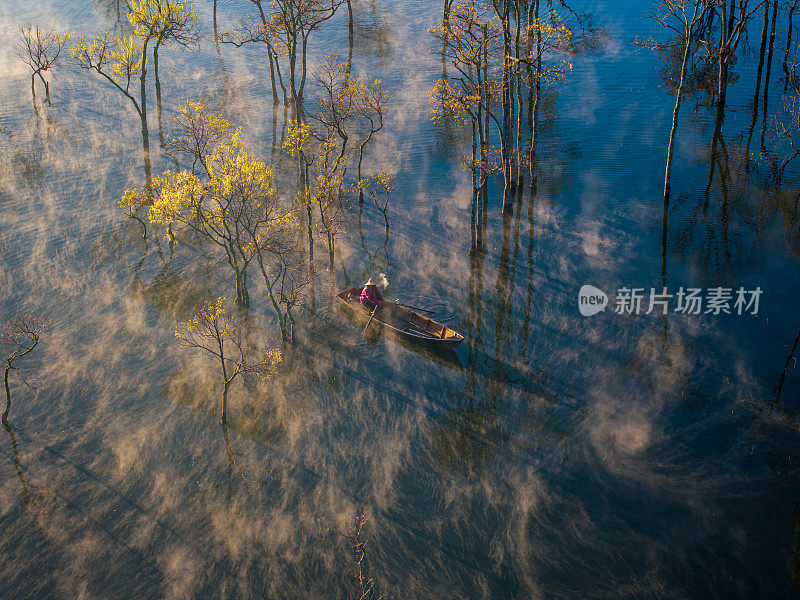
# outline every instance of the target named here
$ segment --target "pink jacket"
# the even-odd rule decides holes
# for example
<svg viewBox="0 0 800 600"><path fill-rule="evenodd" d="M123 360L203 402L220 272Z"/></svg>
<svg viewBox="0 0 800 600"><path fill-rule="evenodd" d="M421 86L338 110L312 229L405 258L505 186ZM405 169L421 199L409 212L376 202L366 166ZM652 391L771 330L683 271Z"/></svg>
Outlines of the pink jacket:
<svg viewBox="0 0 800 600"><path fill-rule="evenodd" d="M375 305L382 303L384 299L383 298L378 288L375 284L370 284L364 286L360 295L360 301L363 303L367 303Z"/></svg>

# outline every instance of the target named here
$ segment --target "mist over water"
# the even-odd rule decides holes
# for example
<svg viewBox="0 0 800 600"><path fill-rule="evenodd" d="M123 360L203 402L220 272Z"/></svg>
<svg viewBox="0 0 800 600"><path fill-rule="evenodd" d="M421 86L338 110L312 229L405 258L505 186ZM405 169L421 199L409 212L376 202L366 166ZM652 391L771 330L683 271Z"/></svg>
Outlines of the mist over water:
<svg viewBox="0 0 800 600"><path fill-rule="evenodd" d="M575 54L565 81L543 90L536 194L525 193L506 222L501 217L502 181L489 180L485 253L470 257L470 181L458 158L469 151L469 134L430 118L428 93L443 70L431 29L441 17L441 3L354 0L353 73L382 81L392 95L384 126L365 155L365 172L396 171L386 222L370 201L353 207L330 271L322 248L312 303L298 313L298 341L271 379L239 378L230 390L227 428L219 424L222 383L213 363L177 347L174 331L203 301L235 294L228 269L199 245L173 245L142 233L116 202L144 179L138 115L111 85L67 63L49 77L53 105L34 114L28 69L14 54L19 22L87 34L117 22L116 1L6 2L0 15L0 319L31 309L50 321L43 342L20 369L34 390L12 376L11 431L0 430L0 598L346 598L353 591L353 520L363 514L364 573L393 598L791 597L797 594L800 562L797 409L800 385L794 357L798 326L798 163L791 163L777 183L770 165L792 151L769 136L769 122L783 104L782 39L775 41L763 152L760 147L763 105L751 127L761 12L750 25L750 50L739 53L718 144L713 145L716 111L692 96L681 107L665 245L661 244L664 162L674 99L664 88L659 57L632 40L664 36L639 3L573 3L605 34L598 51ZM164 49L160 66L166 134L172 107L196 97L240 127L248 151L291 170L280 144L288 129L283 105L273 112L268 69L262 46L215 45L211 1L196 5L204 29L199 51ZM433 353L383 335L342 311L334 294L373 277L385 297L432 310L432 317L466 336L456 353ZM615 314L619 288L662 288L761 287L759 315ZM310 71L327 53L349 56L345 6L310 39ZM264 290L251 278L252 335L269 347L280 346L280 334ZM154 174L176 166L159 145L153 89L148 118ZM609 294L607 310L583 318L576 299L583 284ZM217 3L217 28L226 31L250 8L245 1ZM317 93L309 80L306 103Z"/></svg>

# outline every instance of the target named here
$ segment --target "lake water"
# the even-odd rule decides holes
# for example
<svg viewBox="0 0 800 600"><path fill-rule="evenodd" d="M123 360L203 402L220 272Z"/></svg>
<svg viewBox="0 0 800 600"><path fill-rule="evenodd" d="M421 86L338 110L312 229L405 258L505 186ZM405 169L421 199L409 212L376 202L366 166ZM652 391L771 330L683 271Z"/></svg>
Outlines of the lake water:
<svg viewBox="0 0 800 600"><path fill-rule="evenodd" d="M787 16L778 22L762 150L763 98L752 120L761 10L735 65L720 136L714 139L716 109L689 98L681 110L665 246L662 241L663 171L674 100L664 89L658 56L632 41L664 35L639 2L572 3L605 33L600 49L570 57L574 70L543 94L536 194L523 196L510 220L501 219L502 184L492 180L488 190L487 251L470 258L470 180L459 164L469 138L431 120L428 93L443 69L429 30L441 16L441 2L355 0L354 71L383 81L392 94L386 122L365 159L365 172L385 168L398 173L388 210L388 241L381 215L367 202L360 229L355 212L339 242L332 272L323 259L298 332L298 344L268 383L236 383L229 404L229 456L217 413L222 386L213 364L176 346L173 330L202 300L235 293L227 269L195 248L144 239L116 203L125 190L143 181L139 119L128 102L106 82L67 63L51 79L53 106L34 115L29 70L14 54L19 23L31 22L86 34L116 23L115 1L8 2L0 6L0 318L31 309L50 320L44 343L21 367L30 390L12 373L11 432L0 431L0 598L351 598L356 562L348 528L363 514L363 573L392 598L773 598L797 596L800 574L799 383L794 346L800 328L797 207L800 180L797 160L776 182L774 164L792 151L770 132L785 97L782 67ZM199 51L161 51L166 130L170 106L199 97L242 128L247 148L267 158L286 124L282 107L274 115L263 48L214 45L212 2L196 6L205 30ZM466 338L454 354L431 354L368 329L338 308L334 293L381 273L389 280L383 295L426 308ZM691 314L646 312L651 287L677 293L680 288L762 289L758 314ZM311 69L326 53L349 54L345 7L310 40ZM251 277L251 309L271 347L280 341L265 294ZM587 283L610 297L606 311L586 318L578 311L578 291ZM154 173L175 167L159 147L152 86L149 113ZM615 314L619 288L644 288L640 314ZM218 2L217 25L223 31L248 11L248 2Z"/></svg>

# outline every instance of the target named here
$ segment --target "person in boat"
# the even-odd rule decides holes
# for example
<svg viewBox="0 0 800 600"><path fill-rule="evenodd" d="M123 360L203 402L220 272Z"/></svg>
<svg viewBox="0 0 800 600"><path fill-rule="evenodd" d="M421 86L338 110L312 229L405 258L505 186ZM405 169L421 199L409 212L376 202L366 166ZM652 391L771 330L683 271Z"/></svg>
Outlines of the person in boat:
<svg viewBox="0 0 800 600"><path fill-rule="evenodd" d="M365 283L360 295L360 302L366 307L371 310L383 304L384 300L376 284L372 283L371 278Z"/></svg>

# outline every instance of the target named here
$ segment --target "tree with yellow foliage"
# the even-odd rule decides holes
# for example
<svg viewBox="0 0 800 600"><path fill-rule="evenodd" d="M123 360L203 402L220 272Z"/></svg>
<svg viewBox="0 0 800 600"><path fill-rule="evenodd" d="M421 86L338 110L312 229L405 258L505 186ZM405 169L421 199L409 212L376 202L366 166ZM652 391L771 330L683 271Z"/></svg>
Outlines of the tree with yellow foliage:
<svg viewBox="0 0 800 600"><path fill-rule="evenodd" d="M199 162L205 174L209 174L207 159L217 146L230 139L235 130L234 126L221 116L207 112L204 104L201 100L187 99L185 103L176 107L172 117L172 125L174 136L167 144L170 149L190 157L192 161L192 172L195 173Z"/></svg>
<svg viewBox="0 0 800 600"><path fill-rule="evenodd" d="M271 167L244 149L240 130L218 115L208 113L201 101L191 99L177 109L173 119L176 135L167 146L193 159L192 169L178 172L167 171L154 179L149 194L136 188L126 191L120 203L127 211L134 207L147 206L149 223L163 227L171 242L187 234L197 236L219 250L234 273L238 306L249 306L247 283L249 265L255 261L264 277L268 295L278 318L284 342L292 338L291 309L301 300L304 283L298 273L299 222L294 207L283 207L274 188L274 173Z"/></svg>
<svg viewBox="0 0 800 600"><path fill-rule="evenodd" d="M127 18L133 28L133 34L118 36L111 30L106 30L92 36L91 40L85 36L79 36L71 49L71 55L81 68L94 71L105 79L130 100L140 118L146 182L150 184L151 177L151 166L147 109L146 81L149 43L154 42L156 47L155 56L157 61L157 47L171 39L187 44L194 40L196 21L193 4L172 2L168 0L131 0ZM132 86L137 78L139 83L139 95L138 100L133 94Z"/></svg>
<svg viewBox="0 0 800 600"><path fill-rule="evenodd" d="M283 145L291 156L298 158L300 171L300 202L305 208L308 239L308 250L309 268L314 264L314 229L326 237L329 259L329 270L333 269L335 237L342 231L346 210L346 203L349 196L349 189L344 183L344 177L350 160L332 134L321 136L313 131L309 125L293 123Z"/></svg>
<svg viewBox="0 0 800 600"><path fill-rule="evenodd" d="M188 171L173 172L167 171L153 179L152 189L153 199L149 211L149 219L152 224L166 226L169 239L175 240L174 228L184 228L219 248L235 275L237 302L240 306L249 306L247 283L248 267L261 245L283 227L294 225L293 213L280 210L273 186L274 175L271 168L244 150L240 130L236 130L229 140L216 146L206 159L208 176L202 178ZM139 195L136 189L125 192L129 198Z"/></svg>
<svg viewBox="0 0 800 600"><path fill-rule="evenodd" d="M48 31L42 29L39 25L20 26L21 39L15 52L20 59L31 68L31 88L35 109L36 107L35 80L37 76L45 87L45 101L50 106L49 82L44 78L43 73L48 72L56 64L70 37L70 34L62 34L57 32L55 27Z"/></svg>
<svg viewBox="0 0 800 600"><path fill-rule="evenodd" d="M162 147L164 143L162 126L162 93L159 72L159 49L163 46L176 46L180 48L195 48L199 46L200 31L199 20L195 12L193 2L175 2L171 0L161 0L158 4L158 9L155 13L155 39L153 47L153 61L158 123Z"/></svg>
<svg viewBox="0 0 800 600"><path fill-rule="evenodd" d="M221 425L227 427L227 401L230 386L238 376L253 375L262 379L267 379L272 376L283 357L279 349L261 349L252 340L248 316L230 306L224 297L220 297L215 300L203 303L190 320L180 323L175 330L175 336L181 348L197 350L210 357L216 362L221 372L223 383L221 414Z"/></svg>
<svg viewBox="0 0 800 600"><path fill-rule="evenodd" d="M313 261L313 224L317 222L317 228L326 238L329 260L329 269L333 268L335 238L342 231L349 200L357 189L363 202L363 193L359 183L362 179L362 166L365 149L375 134L383 128L388 92L383 88L380 79L369 82L351 74L349 64L329 54L322 61L315 78L320 92L312 109L306 113L308 123L294 123L284 144L291 155L299 159L301 174L301 202L305 205L308 228L309 258ZM347 172L350 165L357 162L357 180L348 184Z"/></svg>
<svg viewBox="0 0 800 600"><path fill-rule="evenodd" d="M71 49L72 56L81 68L94 71L105 79L123 94L133 105L140 119L145 173L145 177L149 184L151 177L151 163L146 108L146 95L144 88L143 54L141 41L135 35L127 36L116 36L111 29L92 36L91 41L84 36L79 36ZM138 100L132 87L137 78L141 81L141 92Z"/></svg>
<svg viewBox="0 0 800 600"><path fill-rule="evenodd" d="M473 159L464 161L473 171L473 185L481 185L495 168L489 165L493 154L489 149L490 123L494 123L500 144L498 166L504 177L503 213L508 214L513 206L512 197L517 190L521 191L525 163L532 159L535 129L532 122L530 137L526 140L522 133L523 88L536 89L541 81L555 81L572 67L563 57L569 48L572 33L552 10L544 20L538 18L538 1L532 0L523 12L523 2L508 0L492 0L491 4L472 0L461 0L431 32L442 44L444 55L456 70L458 75L437 82L430 96L434 118L453 116L465 126L471 125L473 133ZM550 66L543 67L541 59L545 56L552 59ZM476 157L478 145L480 149L480 160ZM525 144L529 147L526 161Z"/></svg>

